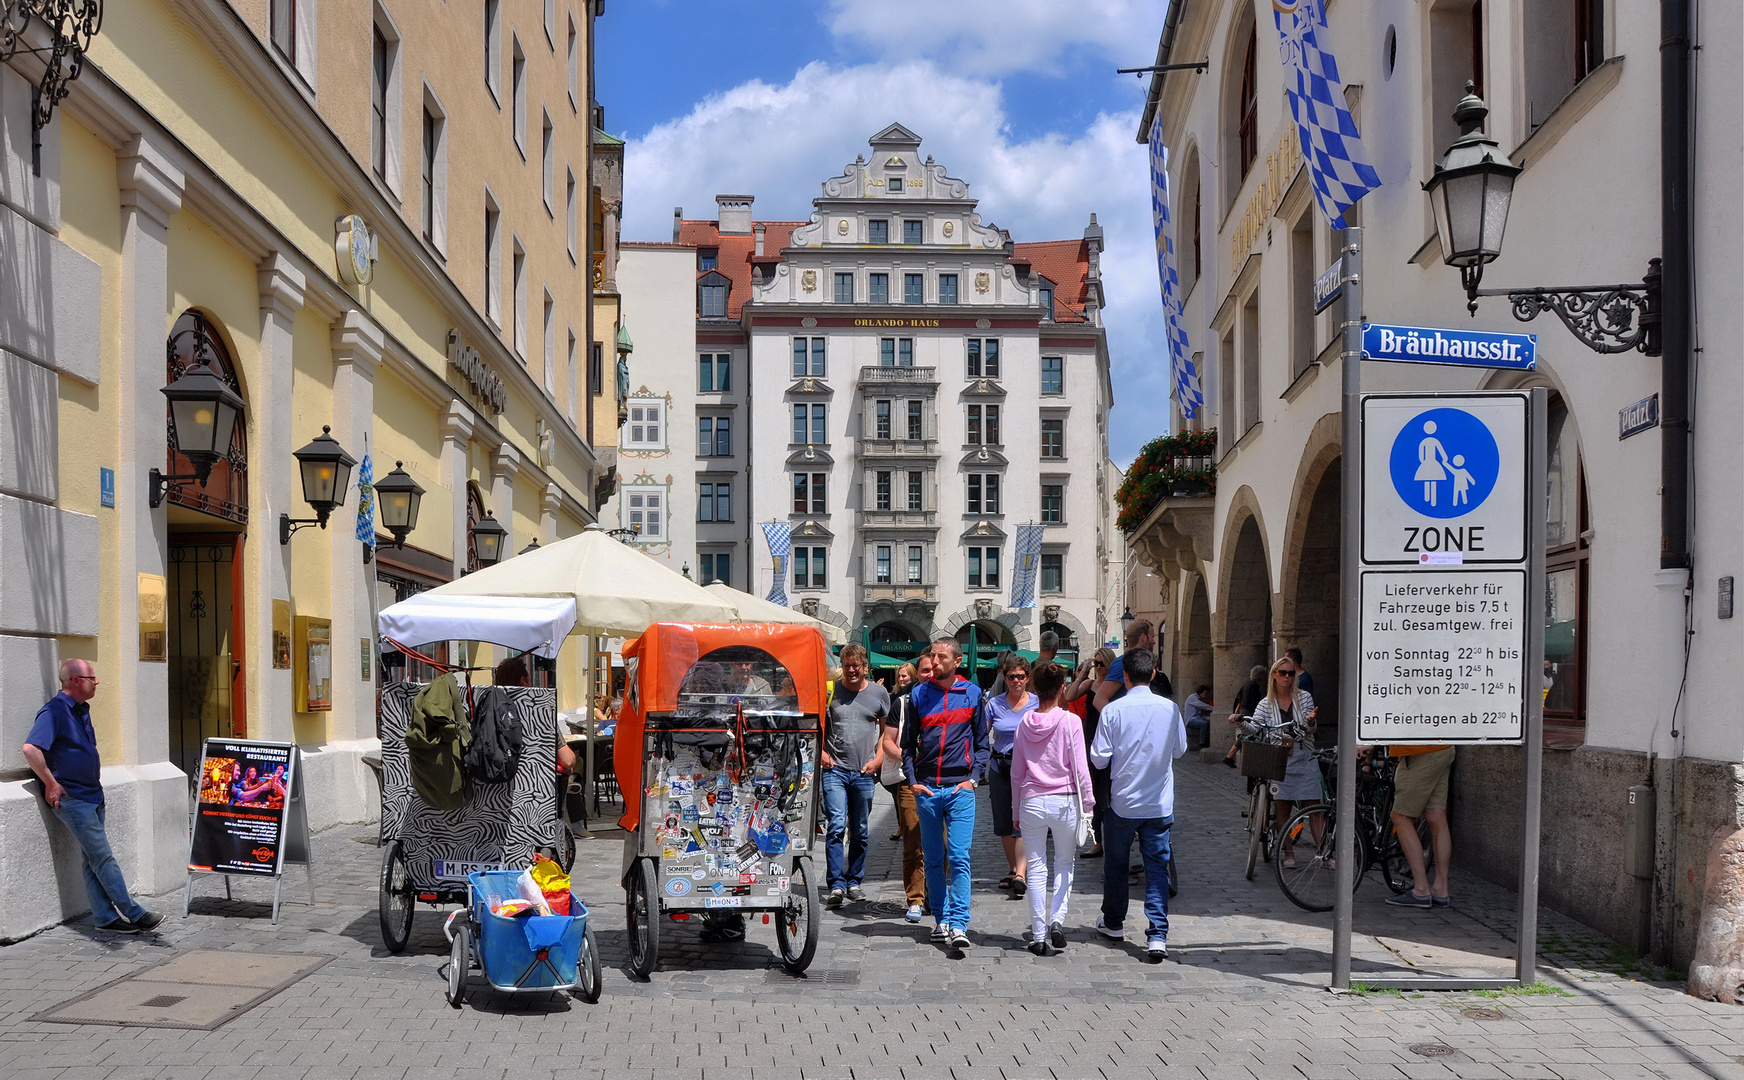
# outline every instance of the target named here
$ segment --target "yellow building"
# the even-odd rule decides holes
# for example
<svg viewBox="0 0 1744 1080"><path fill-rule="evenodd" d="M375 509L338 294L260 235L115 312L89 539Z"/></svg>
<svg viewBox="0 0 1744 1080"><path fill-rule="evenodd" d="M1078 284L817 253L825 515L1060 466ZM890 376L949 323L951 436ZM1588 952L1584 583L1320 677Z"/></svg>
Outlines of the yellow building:
<svg viewBox="0 0 1744 1080"><path fill-rule="evenodd" d="M79 77L39 131L30 112L42 65L24 51L0 68L0 430L0 661L6 701L0 729L0 938L13 938L85 910L75 851L34 793L19 748L63 657L90 658L103 682L91 709L105 763L109 834L130 884L146 895L178 885L185 874L189 782L204 736L295 740L303 747L312 826L374 819L376 792L360 757L375 746L374 609L466 571L472 524L488 511L506 529L505 552L572 534L594 521L598 467L578 386L592 329L590 176L592 25L600 0L483 0L481 5L428 0L110 0ZM355 487L324 528L303 527L281 544L281 518L313 519L292 453L324 431L380 480L399 463L424 491L416 527L369 562L358 536ZM204 485L172 479L190 473L186 436L171 425L164 386L207 365L243 402L232 440ZM581 684L582 659L572 647L559 660L567 707ZM152 469L172 477L162 502L154 498Z"/></svg>

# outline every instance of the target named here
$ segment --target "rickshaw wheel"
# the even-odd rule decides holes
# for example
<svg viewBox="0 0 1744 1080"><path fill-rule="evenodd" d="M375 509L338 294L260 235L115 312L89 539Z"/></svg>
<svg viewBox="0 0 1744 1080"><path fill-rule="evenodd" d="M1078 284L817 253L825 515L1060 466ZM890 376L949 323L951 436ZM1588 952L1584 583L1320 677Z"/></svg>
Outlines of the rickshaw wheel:
<svg viewBox="0 0 1744 1080"><path fill-rule="evenodd" d="M384 854L378 903L378 911L384 943L391 953L402 952L408 944L414 916L416 896L401 841L396 839L389 846Z"/></svg>
<svg viewBox="0 0 1744 1080"><path fill-rule="evenodd" d="M656 872L652 860L638 859L625 880L630 951L630 968L635 975L646 978L657 968L660 928L659 895L657 889Z"/></svg>
<svg viewBox="0 0 1744 1080"><path fill-rule="evenodd" d="M784 967L792 974L805 972L815 955L819 935L818 910L818 886L812 875L810 858L800 857L795 859L789 885L789 893L777 915L777 940Z"/></svg>
<svg viewBox="0 0 1744 1080"><path fill-rule="evenodd" d="M465 920L460 920L455 927L451 949L448 976L447 1001L455 1008L460 1008L466 995L466 985L470 967L470 926Z"/></svg>
<svg viewBox="0 0 1744 1080"><path fill-rule="evenodd" d="M583 1001L590 1004L596 1003L600 999L602 984L601 964L590 924L584 928L578 961L578 984L574 990L574 994Z"/></svg>
<svg viewBox="0 0 1744 1080"><path fill-rule="evenodd" d="M574 863L577 848L575 834L568 824L560 819L557 823L556 828L559 834L559 856L557 860L565 873L569 873Z"/></svg>

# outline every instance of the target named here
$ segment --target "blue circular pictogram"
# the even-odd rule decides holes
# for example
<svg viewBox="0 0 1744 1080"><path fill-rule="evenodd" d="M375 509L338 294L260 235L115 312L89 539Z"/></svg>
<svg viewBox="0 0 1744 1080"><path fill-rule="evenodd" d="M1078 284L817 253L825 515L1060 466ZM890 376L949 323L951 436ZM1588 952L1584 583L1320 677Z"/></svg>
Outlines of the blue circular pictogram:
<svg viewBox="0 0 1744 1080"><path fill-rule="evenodd" d="M1393 486L1409 508L1426 516L1441 519L1459 518L1481 506L1495 487L1500 467L1498 442L1487 426L1473 415L1460 409L1443 407L1427 410L1410 419L1395 439L1388 459Z"/></svg>
<svg viewBox="0 0 1744 1080"><path fill-rule="evenodd" d="M666 892L675 897L683 897L691 892L692 885L690 880L682 877L672 877L666 881Z"/></svg>

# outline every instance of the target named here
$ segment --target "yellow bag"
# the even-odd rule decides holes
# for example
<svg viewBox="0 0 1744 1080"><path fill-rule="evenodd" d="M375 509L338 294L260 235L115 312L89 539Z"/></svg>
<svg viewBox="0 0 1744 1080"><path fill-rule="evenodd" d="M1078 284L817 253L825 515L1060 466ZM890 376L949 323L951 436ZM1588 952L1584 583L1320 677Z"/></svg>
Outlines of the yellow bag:
<svg viewBox="0 0 1744 1080"><path fill-rule="evenodd" d="M535 860L529 872L555 914L566 915L570 913L571 882L569 877L556 862L543 855L535 855Z"/></svg>

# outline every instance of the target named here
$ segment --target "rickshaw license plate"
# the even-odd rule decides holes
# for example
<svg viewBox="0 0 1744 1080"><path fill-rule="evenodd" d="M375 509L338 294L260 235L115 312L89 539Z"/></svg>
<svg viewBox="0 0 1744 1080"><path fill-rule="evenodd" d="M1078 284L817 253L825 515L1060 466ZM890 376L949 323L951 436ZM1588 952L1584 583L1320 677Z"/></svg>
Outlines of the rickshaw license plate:
<svg viewBox="0 0 1744 1080"><path fill-rule="evenodd" d="M737 896L728 896L726 897L711 897L705 898L705 908L733 908L741 906L742 898Z"/></svg>
<svg viewBox="0 0 1744 1080"><path fill-rule="evenodd" d="M495 862L437 860L435 864L435 876L438 880L466 882L472 873L507 869L503 864Z"/></svg>

